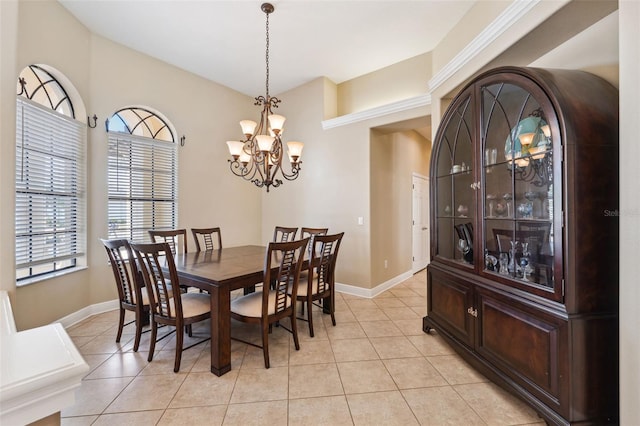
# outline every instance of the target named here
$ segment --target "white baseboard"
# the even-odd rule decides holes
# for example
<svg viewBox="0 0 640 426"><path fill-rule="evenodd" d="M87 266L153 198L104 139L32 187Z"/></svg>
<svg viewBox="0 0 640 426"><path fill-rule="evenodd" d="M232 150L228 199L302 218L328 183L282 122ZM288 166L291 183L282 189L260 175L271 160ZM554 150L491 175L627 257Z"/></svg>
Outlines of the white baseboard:
<svg viewBox="0 0 640 426"><path fill-rule="evenodd" d="M118 299L114 299L109 301L99 303L88 306L79 310L54 322L60 322L65 329L93 315L118 309L119 307L119 303Z"/></svg>
<svg viewBox="0 0 640 426"><path fill-rule="evenodd" d="M346 284L336 283L336 291L347 294L367 298L372 298L404 281L414 275L410 270L371 289L367 289ZM116 298L112 300L91 305L81 309L54 322L60 322L65 329L77 323L94 315L118 309L119 307L119 302Z"/></svg>
<svg viewBox="0 0 640 426"><path fill-rule="evenodd" d="M367 289L346 284L336 283L336 291L347 294L367 298L372 298L393 287L409 278L414 274L410 271L407 271L371 289Z"/></svg>

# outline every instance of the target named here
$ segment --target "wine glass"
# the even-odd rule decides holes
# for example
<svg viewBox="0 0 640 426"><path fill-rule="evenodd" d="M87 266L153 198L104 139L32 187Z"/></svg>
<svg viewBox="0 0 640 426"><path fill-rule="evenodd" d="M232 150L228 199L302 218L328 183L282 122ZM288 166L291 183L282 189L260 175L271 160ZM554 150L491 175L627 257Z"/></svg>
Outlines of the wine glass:
<svg viewBox="0 0 640 426"><path fill-rule="evenodd" d="M462 260L464 261L464 255L465 255L469 252L470 248L468 243L466 239L465 239L460 238L458 241L457 247L456 247L461 254L463 258Z"/></svg>
<svg viewBox="0 0 640 426"><path fill-rule="evenodd" d="M511 217L512 216L511 207L511 202L510 202L513 198L512 194L510 193L506 193L503 195L503 199L505 200L507 207L507 217Z"/></svg>
<svg viewBox="0 0 640 426"><path fill-rule="evenodd" d="M502 275L508 275L508 269L509 257L507 253L502 251L499 255L499 273Z"/></svg>

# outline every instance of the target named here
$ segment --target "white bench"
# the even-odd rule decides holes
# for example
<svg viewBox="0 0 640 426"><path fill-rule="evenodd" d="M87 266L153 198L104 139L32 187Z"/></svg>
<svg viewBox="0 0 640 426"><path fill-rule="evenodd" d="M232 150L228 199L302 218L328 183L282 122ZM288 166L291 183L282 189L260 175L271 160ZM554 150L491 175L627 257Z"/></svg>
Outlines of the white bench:
<svg viewBox="0 0 640 426"><path fill-rule="evenodd" d="M75 400L75 390L80 386L82 378L90 369L61 324L57 323L17 332L9 298L6 291L0 291L0 425L24 425L60 412L63 408L72 405Z"/></svg>

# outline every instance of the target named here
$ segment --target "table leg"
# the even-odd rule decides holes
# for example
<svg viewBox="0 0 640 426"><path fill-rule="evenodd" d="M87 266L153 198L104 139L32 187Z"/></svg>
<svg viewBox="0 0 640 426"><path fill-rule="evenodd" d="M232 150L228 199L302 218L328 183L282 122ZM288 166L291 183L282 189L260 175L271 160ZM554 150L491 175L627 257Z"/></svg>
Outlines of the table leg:
<svg viewBox="0 0 640 426"><path fill-rule="evenodd" d="M229 289L222 289L214 286L210 291L211 299L211 365L211 372L217 376L221 376L231 370L231 349L230 326L230 293Z"/></svg>

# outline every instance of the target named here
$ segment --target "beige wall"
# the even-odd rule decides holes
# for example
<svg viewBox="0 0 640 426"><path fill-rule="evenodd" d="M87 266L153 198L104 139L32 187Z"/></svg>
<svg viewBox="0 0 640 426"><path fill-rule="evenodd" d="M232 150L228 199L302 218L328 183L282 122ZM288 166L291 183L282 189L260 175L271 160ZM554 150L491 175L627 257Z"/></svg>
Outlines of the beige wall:
<svg viewBox="0 0 640 426"><path fill-rule="evenodd" d="M365 110L403 100L427 93L428 87L428 81L431 76L432 65L431 60L431 53L426 53L342 83L338 85L338 104L337 111L340 116Z"/></svg>
<svg viewBox="0 0 640 426"><path fill-rule="evenodd" d="M402 131L386 133L374 129L371 133L371 174L370 178L371 206L371 268L372 286L379 285L411 270L412 266L412 180L413 172L428 177L431 142L414 131Z"/></svg>
<svg viewBox="0 0 640 426"><path fill-rule="evenodd" d="M90 115L98 114L98 127L87 131L87 200L88 206L87 269L17 288L15 284L13 247L0 259L2 279L11 295L18 328L23 329L55 321L89 306L116 298L115 286L99 238L107 237L107 182L106 178L107 142L104 120L120 108L131 105L144 106L160 112L176 127L178 137L186 135L186 146L179 148L179 205L178 218L180 227L221 226L226 246L260 243L261 224L256 218L261 208L261 196L247 183L231 175L228 170L226 141L240 137L239 119L256 116L251 98L91 34L55 1L18 2L18 34L3 41L2 85L14 90L2 98L3 139L2 172L2 192L13 201L15 146L15 128L4 130L4 122L15 122L15 82L20 69L31 63L44 63L62 72L73 84L82 98ZM3 243L13 240L14 213L3 204L2 227ZM5 66L4 55L5 44L17 51L16 63ZM15 4L2 2L3 20Z"/></svg>

